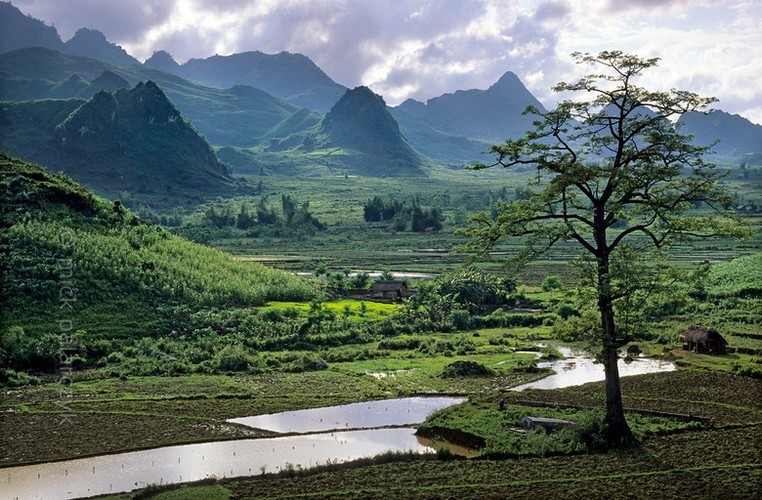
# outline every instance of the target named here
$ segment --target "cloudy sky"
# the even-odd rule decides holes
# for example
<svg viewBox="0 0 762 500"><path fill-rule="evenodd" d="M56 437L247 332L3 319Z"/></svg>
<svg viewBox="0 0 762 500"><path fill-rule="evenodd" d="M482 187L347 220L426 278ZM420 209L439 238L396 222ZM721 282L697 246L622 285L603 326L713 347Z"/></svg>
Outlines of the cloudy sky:
<svg viewBox="0 0 762 500"><path fill-rule="evenodd" d="M95 28L142 61L156 50L168 50L181 64L184 60L254 50L270 53L285 51L306 54L334 80L346 86L367 85L393 105L409 97L423 100L460 89L487 88L507 70L513 71L544 104L551 107L558 99L549 88L560 80L569 81L590 69L573 65L569 53L619 49L646 57L661 57L661 63L640 83L655 89L680 88L719 98L718 108L742 115L762 125L762 0L209 0L10 0L24 12L55 26L65 41L80 27Z"/></svg>

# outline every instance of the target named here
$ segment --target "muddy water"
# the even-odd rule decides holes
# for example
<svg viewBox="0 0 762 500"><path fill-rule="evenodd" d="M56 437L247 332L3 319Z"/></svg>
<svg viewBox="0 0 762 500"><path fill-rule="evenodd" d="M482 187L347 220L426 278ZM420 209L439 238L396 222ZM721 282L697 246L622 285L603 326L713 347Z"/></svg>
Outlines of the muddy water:
<svg viewBox="0 0 762 500"><path fill-rule="evenodd" d="M514 387L510 390L519 391L526 389L552 389L580 385L590 382L604 380L605 376L603 365L597 362L582 352L563 347L557 348L566 359L549 362L538 363L537 367L550 368L555 371L555 374L533 382ZM668 361L652 358L636 358L629 362L620 359L618 364L620 377L659 372L674 371L676 368L674 364Z"/></svg>
<svg viewBox="0 0 762 500"><path fill-rule="evenodd" d="M332 461L345 461L372 456L389 451L434 452L436 446L414 435L414 427L390 429L373 429L304 434L274 438L223 441L175 446L125 453L34 465L0 469L0 499L59 499L84 497L107 493L128 491L150 485L193 481L211 477L239 477L279 471L290 466L306 468ZM265 425L255 419L257 425L275 430L309 432L334 428L351 428L405 425L421 422L435 409L462 402L466 398L407 398L288 413L284 416L266 415L272 424ZM300 423L305 424L303 428L295 427ZM378 417L370 413L384 413Z"/></svg>
<svg viewBox="0 0 762 500"><path fill-rule="evenodd" d="M465 401L467 398L441 397L413 397L406 398L374 401L329 407L300 410L257 416L232 419L227 421L256 428L285 433L297 432L305 433L347 429L367 429L391 426L402 426L422 423L433 411Z"/></svg>

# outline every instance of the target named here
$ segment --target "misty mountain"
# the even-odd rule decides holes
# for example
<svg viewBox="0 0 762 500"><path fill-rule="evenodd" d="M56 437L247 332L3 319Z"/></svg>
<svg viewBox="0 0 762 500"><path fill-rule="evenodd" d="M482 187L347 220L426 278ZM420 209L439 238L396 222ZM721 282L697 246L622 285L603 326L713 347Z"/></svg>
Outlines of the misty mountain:
<svg viewBox="0 0 762 500"><path fill-rule="evenodd" d="M63 50L63 44L56 29L38 20L24 14L9 2L0 2L0 52L5 52L22 48L33 47L44 47L56 50Z"/></svg>
<svg viewBox="0 0 762 500"><path fill-rule="evenodd" d="M278 127L293 114L300 112L299 108L258 89L247 86L238 86L225 90L198 85L177 76L143 66L120 67L90 58L75 56L42 48L29 48L0 54L0 99L13 101L54 98L90 97L100 90L110 91L133 86L142 81L150 80L159 85L180 110L212 144L224 146L252 147L268 142L273 128ZM311 125L321 119L316 113Z"/></svg>
<svg viewBox="0 0 762 500"><path fill-rule="evenodd" d="M313 149L323 149L348 150L359 154L362 158L355 158L346 166L359 173L376 176L391 175L423 175L422 167L430 162L413 149L401 134L398 124L389 112L382 97L374 93L366 87L362 86L347 91L326 115L321 124Z"/></svg>
<svg viewBox="0 0 762 500"><path fill-rule="evenodd" d="M179 74L180 70L180 66L169 53L163 50L155 51L152 56L143 63L147 67L148 67L172 74Z"/></svg>
<svg viewBox="0 0 762 500"><path fill-rule="evenodd" d="M303 55L284 52L276 54L267 54L257 51L239 53L228 56L214 56L204 59L192 59L179 66L167 52L159 51L144 64L171 73L204 85L221 88L227 88L239 85L248 85L265 91L298 107L305 107L321 113L328 111L347 89L335 82L307 57Z"/></svg>
<svg viewBox="0 0 762 500"><path fill-rule="evenodd" d="M119 66L129 66L141 63L131 56L121 47L108 41L103 33L99 31L85 28L80 28L73 37L64 44L63 51L75 55L85 56Z"/></svg>
<svg viewBox="0 0 762 500"><path fill-rule="evenodd" d="M80 92L78 96L83 97L91 97L102 91L113 92L131 87L130 82L113 72L105 69L100 75L89 83L87 87Z"/></svg>
<svg viewBox="0 0 762 500"><path fill-rule="evenodd" d="M461 90L430 99L425 103L409 99L396 108L434 129L451 135L493 143L501 142L508 138L517 138L531 128L534 118L530 115L522 115L523 111L530 105L544 112L544 107L526 88L514 73L506 72L498 81L486 90Z"/></svg>
<svg viewBox="0 0 762 500"><path fill-rule="evenodd" d="M26 48L42 47L75 55L86 56L116 65L127 66L140 63L119 46L108 41L103 33L97 30L83 28L79 29L71 39L64 43L55 27L46 25L41 21L24 14L9 2L0 2L0 53Z"/></svg>
<svg viewBox="0 0 762 500"><path fill-rule="evenodd" d="M719 141L711 148L714 153L724 156L741 156L748 153L762 153L762 127L738 115L717 110L707 114L699 112L691 112L683 114L678 121L681 126L680 133L693 135L693 142L698 145L707 146Z"/></svg>
<svg viewBox="0 0 762 500"><path fill-rule="evenodd" d="M112 93L100 91L92 99L48 100L0 104L0 147L10 153L53 168L58 168L101 193L118 196L124 190L157 204L180 193L200 195L223 194L232 190L226 167L218 161L209 145L183 117L179 111L156 84L151 81Z"/></svg>
<svg viewBox="0 0 762 500"><path fill-rule="evenodd" d="M493 144L488 142L470 139L456 136L442 132L420 121L397 107L393 107L388 110L397 122L403 135L411 146L418 152L439 163L450 167L459 168L480 160L480 156Z"/></svg>

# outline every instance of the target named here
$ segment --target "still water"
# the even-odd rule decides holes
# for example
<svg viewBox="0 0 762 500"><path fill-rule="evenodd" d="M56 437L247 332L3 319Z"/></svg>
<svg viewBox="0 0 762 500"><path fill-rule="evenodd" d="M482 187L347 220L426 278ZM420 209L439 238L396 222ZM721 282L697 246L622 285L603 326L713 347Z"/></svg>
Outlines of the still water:
<svg viewBox="0 0 762 500"><path fill-rule="evenodd" d="M251 427L283 433L306 433L348 429L367 429L391 426L402 426L422 423L433 411L466 401L466 398L441 397L411 397L349 404L345 405L301 410L232 419L227 422L242 424Z"/></svg>
<svg viewBox="0 0 762 500"><path fill-rule="evenodd" d="M576 351L565 347L555 348L566 358L557 361L537 363L539 368L551 368L556 373L542 379L512 388L513 391L521 391L525 389L552 389L580 385L591 382L604 380L605 376L603 365L595 362L592 358L580 351ZM675 371L676 367L672 362L654 358L636 358L631 361L619 360L618 365L620 377L659 372Z"/></svg>
<svg viewBox="0 0 762 500"><path fill-rule="evenodd" d="M238 477L278 471L290 466L306 468L332 461L347 461L393 451L434 452L427 440L417 438L412 427L405 428L340 431L260 439L222 441L175 446L65 461L0 469L0 499L58 499L84 497L107 493L128 491L150 485L193 481L211 477ZM297 431L306 432L344 428L376 427L394 425L410 425L421 422L435 409L462 402L466 398L406 398L307 410L264 416L273 424L266 424L274 431L281 424L281 432ZM257 416L252 419L233 419L253 426ZM302 422L306 427L296 427Z"/></svg>

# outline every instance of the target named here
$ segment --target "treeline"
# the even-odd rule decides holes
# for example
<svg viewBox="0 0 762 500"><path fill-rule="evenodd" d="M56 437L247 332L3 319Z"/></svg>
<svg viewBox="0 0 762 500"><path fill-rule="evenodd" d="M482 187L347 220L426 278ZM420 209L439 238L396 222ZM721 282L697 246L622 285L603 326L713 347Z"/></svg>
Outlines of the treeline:
<svg viewBox="0 0 762 500"><path fill-rule="evenodd" d="M413 197L409 205L390 196L384 197L376 195L363 205L364 220L369 222L390 221L394 230L399 231L404 231L409 227L412 232L423 232L429 230L442 230L444 217L439 207L424 208L417 197Z"/></svg>
<svg viewBox="0 0 762 500"><path fill-rule="evenodd" d="M267 197L261 197L253 211L250 211L248 204L243 201L235 214L229 204L218 210L213 206L208 208L202 220L207 224L217 228L230 227L246 230L259 225L272 225L281 224L299 226L303 225L310 226L319 231L326 230L326 225L317 219L310 211L308 202L299 202L289 195L282 194L279 213L269 204Z"/></svg>

